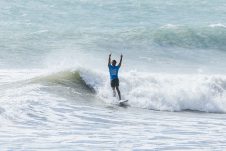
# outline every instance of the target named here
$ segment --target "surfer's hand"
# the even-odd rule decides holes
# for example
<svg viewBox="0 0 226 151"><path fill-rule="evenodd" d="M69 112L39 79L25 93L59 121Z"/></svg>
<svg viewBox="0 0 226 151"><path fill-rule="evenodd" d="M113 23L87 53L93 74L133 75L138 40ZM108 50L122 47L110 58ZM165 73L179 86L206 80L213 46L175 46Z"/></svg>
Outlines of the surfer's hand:
<svg viewBox="0 0 226 151"><path fill-rule="evenodd" d="M123 57L122 53L121 55L121 59Z"/></svg>
<svg viewBox="0 0 226 151"><path fill-rule="evenodd" d="M111 53L110 52L109 57L111 57Z"/></svg>

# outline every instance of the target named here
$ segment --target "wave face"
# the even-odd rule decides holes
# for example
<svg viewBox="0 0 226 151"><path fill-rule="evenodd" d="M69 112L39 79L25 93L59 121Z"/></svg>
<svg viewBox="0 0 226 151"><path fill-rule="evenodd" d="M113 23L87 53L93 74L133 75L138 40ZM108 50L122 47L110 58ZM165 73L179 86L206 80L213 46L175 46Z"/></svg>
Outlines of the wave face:
<svg viewBox="0 0 226 151"><path fill-rule="evenodd" d="M60 85L66 87L68 87L80 90L82 92L87 91L85 92L90 92L90 93L94 92L93 86L92 88L89 83L89 85L85 84L87 83L81 78L79 71L61 71L63 72L59 72L44 76L41 76L33 79L30 81L37 83L42 83L52 85Z"/></svg>

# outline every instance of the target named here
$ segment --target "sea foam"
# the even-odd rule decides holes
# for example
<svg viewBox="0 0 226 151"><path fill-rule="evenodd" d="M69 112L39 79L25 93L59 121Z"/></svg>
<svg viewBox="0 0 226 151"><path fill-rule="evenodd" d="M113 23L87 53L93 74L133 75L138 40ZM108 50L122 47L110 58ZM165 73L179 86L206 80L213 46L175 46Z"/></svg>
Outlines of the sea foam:
<svg viewBox="0 0 226 151"><path fill-rule="evenodd" d="M128 99L130 106L155 110L176 111L192 110L196 111L211 112L226 112L226 104L225 100L226 96L226 76L222 75L189 74L170 74L148 73L144 73L131 71L127 73L122 73L120 76L120 88L123 98ZM81 75L88 85L90 85L95 89L97 97L101 98L103 100L108 103L111 103L116 100L112 97L112 91L110 87L110 82L107 75L102 73L96 73L94 74L88 71L81 71Z"/></svg>

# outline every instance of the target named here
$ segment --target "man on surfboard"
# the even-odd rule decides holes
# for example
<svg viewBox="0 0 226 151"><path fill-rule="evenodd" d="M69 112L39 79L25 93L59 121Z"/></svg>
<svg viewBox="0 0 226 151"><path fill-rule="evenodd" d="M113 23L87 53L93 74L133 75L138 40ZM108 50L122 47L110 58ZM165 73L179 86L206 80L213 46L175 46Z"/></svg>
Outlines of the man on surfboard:
<svg viewBox="0 0 226 151"><path fill-rule="evenodd" d="M121 53L120 60L120 61L118 65L115 64L117 63L116 60L112 60L112 63L111 60L111 54L109 54L108 65L110 76L111 81L111 85L113 92L114 98L116 95L115 89L116 89L119 97L119 100L121 100L121 96L119 88L119 84L118 73L119 69L121 66L123 56Z"/></svg>

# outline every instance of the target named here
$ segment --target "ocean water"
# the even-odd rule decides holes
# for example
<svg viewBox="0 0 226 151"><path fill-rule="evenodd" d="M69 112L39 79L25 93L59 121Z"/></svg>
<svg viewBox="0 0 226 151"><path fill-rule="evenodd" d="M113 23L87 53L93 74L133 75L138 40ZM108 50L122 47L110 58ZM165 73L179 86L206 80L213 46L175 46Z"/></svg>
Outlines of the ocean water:
<svg viewBox="0 0 226 151"><path fill-rule="evenodd" d="M116 0L112 1L100 0L63 0L59 1L47 0L0 0L0 135L0 150L14 151L53 150L71 151L78 150L157 150L214 150L218 151L226 150L226 58L226 3L222 0L157 0ZM109 53L112 53L112 58L119 61L120 54L124 54L123 61L119 74L122 97L129 100L127 107L121 107L117 105L117 99L112 96L107 65Z"/></svg>

